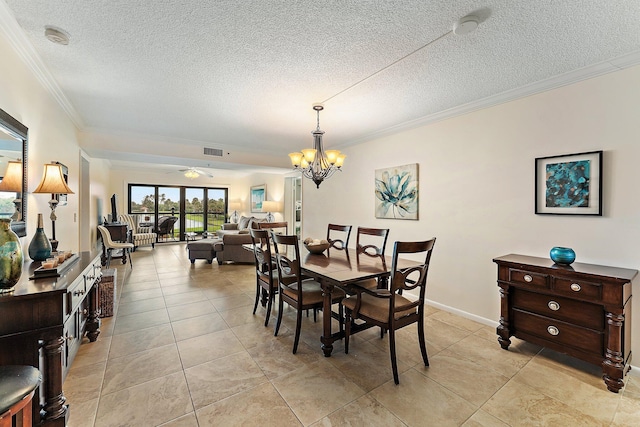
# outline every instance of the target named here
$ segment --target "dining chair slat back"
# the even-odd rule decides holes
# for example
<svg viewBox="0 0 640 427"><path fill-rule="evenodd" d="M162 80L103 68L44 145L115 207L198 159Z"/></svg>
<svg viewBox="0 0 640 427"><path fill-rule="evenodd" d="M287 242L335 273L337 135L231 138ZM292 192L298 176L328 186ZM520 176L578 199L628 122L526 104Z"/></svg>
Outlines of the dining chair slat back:
<svg viewBox="0 0 640 427"><path fill-rule="evenodd" d="M340 249L338 250L346 249L348 246L352 226L348 225L328 224L327 233L327 240L330 244L330 248ZM341 238L334 238L338 236Z"/></svg>

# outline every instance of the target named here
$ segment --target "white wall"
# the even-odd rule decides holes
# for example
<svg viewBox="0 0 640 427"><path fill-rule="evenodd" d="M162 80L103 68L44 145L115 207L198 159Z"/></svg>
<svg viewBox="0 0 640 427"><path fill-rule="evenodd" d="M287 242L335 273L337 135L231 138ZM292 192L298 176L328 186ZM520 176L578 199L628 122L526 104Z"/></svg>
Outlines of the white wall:
<svg viewBox="0 0 640 427"><path fill-rule="evenodd" d="M635 67L497 106L371 141L344 150L348 157L342 174L335 175L317 189L309 180L304 180L303 237L325 236L327 222L390 228L389 241L437 238L429 276L427 296L432 301L489 324L495 324L499 318L499 298L493 258L510 253L547 257L552 246L567 246L575 249L577 261L636 269L640 268L640 199L638 195L640 151L638 117L640 109L640 67ZM590 151L604 150L604 213L601 217L534 215L534 158ZM420 217L419 221L377 220L374 214L374 170L409 163L419 163ZM637 294L633 317L633 352L640 355L640 288L636 285L633 290Z"/></svg>

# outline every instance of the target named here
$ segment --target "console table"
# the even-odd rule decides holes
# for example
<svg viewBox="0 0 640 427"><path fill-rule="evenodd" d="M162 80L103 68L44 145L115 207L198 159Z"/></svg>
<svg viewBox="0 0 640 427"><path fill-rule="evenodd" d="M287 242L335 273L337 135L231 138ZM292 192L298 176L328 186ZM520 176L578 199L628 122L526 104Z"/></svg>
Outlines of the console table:
<svg viewBox="0 0 640 427"><path fill-rule="evenodd" d="M604 380L609 391L617 393L624 385L624 377L630 367L631 355L631 307L632 283L638 274L637 270L578 263L567 266L558 265L549 259L512 254L493 259L498 267L498 282L501 300L501 315L497 331L499 344L507 350L512 336L567 354L590 363L602 366Z"/></svg>
<svg viewBox="0 0 640 427"><path fill-rule="evenodd" d="M58 277L41 278L34 280L29 279L35 269L40 266L40 262L25 263L22 277L12 293L0 294L0 365L29 365L39 368L42 374L42 382L32 406L34 425L65 426L68 418L68 409L63 392L63 381L79 348L85 333L91 342L96 340L100 332L99 328L97 284L101 276L100 250L78 253L78 259Z"/></svg>
<svg viewBox="0 0 640 427"><path fill-rule="evenodd" d="M129 229L126 223L111 223L109 224L104 224L104 227L110 232L111 238L114 242L132 242ZM122 259L122 264L126 264L127 257L125 252L120 250L120 256L117 251L112 251L112 255L111 259ZM104 242L102 242L102 255L101 262L103 266L106 265L107 256L107 252L104 246Z"/></svg>

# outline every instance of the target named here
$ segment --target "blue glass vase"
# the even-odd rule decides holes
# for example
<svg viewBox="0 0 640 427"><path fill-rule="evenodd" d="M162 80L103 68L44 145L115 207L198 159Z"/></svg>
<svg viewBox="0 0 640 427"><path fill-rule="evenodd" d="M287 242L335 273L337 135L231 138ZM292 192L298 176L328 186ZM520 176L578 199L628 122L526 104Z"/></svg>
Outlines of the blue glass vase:
<svg viewBox="0 0 640 427"><path fill-rule="evenodd" d="M37 228L35 233L29 245L28 249L28 253L30 258L35 261L43 261L51 256L51 244L49 240L44 231L42 214L39 212L37 219Z"/></svg>
<svg viewBox="0 0 640 427"><path fill-rule="evenodd" d="M576 255L573 249L564 247L553 247L550 251L550 257L556 264L565 265L569 265L575 261Z"/></svg>

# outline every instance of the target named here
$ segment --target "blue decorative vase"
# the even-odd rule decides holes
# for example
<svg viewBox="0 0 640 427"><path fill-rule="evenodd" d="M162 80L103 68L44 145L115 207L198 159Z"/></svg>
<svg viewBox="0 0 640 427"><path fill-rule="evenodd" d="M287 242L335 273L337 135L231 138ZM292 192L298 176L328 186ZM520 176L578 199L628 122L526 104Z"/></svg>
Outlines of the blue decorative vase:
<svg viewBox="0 0 640 427"><path fill-rule="evenodd" d="M15 232L11 230L10 226L11 218L0 218L0 293L12 292L22 274L23 256L22 247L19 239Z"/></svg>
<svg viewBox="0 0 640 427"><path fill-rule="evenodd" d="M37 228L35 233L29 245L28 249L28 253L30 258L35 261L43 261L50 257L52 248L49 240L44 231L42 214L39 212L37 219Z"/></svg>
<svg viewBox="0 0 640 427"><path fill-rule="evenodd" d="M569 265L575 261L576 255L573 249L564 247L553 247L550 251L550 257L556 264L565 265Z"/></svg>

